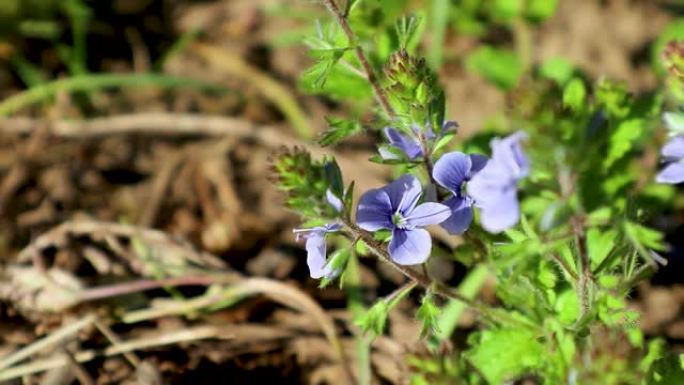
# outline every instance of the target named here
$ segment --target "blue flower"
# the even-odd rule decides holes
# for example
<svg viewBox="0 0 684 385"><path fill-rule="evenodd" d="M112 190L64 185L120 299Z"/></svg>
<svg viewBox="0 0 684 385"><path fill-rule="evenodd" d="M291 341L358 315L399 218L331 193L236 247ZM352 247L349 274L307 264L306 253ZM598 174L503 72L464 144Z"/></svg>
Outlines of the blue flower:
<svg viewBox="0 0 684 385"><path fill-rule="evenodd" d="M481 224L485 230L494 233L498 233L511 227L519 221L519 203L517 197L517 185L518 181L528 175L530 168L528 159L522 150L521 142L527 138L525 133L519 131L503 139L497 138L491 141L492 157L480 171L472 177L467 186L468 195L473 198L475 206L480 209Z"/></svg>
<svg viewBox="0 0 684 385"><path fill-rule="evenodd" d="M384 128L384 133L389 143L390 147L397 149L404 153L409 160L415 160L424 156L420 139L421 131L419 126L413 124L411 135L405 134L394 128L388 127ZM380 147L379 152L382 158L386 160L395 160L400 158L396 154L390 151L385 147ZM443 135L451 129L458 127L457 123L453 121L446 121L443 125L440 135ZM428 126L424 134L426 140L434 140L436 136L431 126Z"/></svg>
<svg viewBox="0 0 684 385"><path fill-rule="evenodd" d="M425 262L430 255L431 247L431 238L428 232L420 227L440 223L448 218L451 210L447 206L437 203L429 202L418 205L418 201L422 194L422 188L417 178L408 174L381 188L368 191L360 198L357 210L357 224L363 229L369 231L376 231L382 229L392 230L392 237L388 249L391 259L398 264L411 265Z"/></svg>
<svg viewBox="0 0 684 385"><path fill-rule="evenodd" d="M459 152L452 152L443 155L436 163L433 170L433 177L437 183L447 189L452 193L451 197L442 203L451 208L451 216L440 225L451 234L460 234L467 230L471 223L473 218L473 210L472 212L473 199L466 194L465 187L466 183L476 174L484 168L488 159L484 156L475 154L469 155Z"/></svg>
<svg viewBox="0 0 684 385"><path fill-rule="evenodd" d="M684 135L676 136L666 143L661 150L661 154L664 158L667 164L661 172L656 177L656 181L660 183L676 184L684 182Z"/></svg>
<svg viewBox="0 0 684 385"><path fill-rule="evenodd" d="M337 272L333 271L331 266L327 262L327 250L325 237L329 233L339 231L343 226L338 223L331 223L321 226L310 228L294 230L298 241L302 236L306 241L305 247L307 252L307 262L310 272L310 276L315 279L326 277L333 277Z"/></svg>

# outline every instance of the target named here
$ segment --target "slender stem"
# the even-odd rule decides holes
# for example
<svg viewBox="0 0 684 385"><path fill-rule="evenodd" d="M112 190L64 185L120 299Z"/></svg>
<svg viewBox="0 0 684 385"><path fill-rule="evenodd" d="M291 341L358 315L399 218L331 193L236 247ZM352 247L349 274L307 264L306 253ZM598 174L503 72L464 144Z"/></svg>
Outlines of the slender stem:
<svg viewBox="0 0 684 385"><path fill-rule="evenodd" d="M428 290L445 299L455 300L461 302L477 312L482 316L493 321L513 323L518 324L523 327L537 327L532 324L511 316L505 313L496 312L484 303L469 298L439 282L434 282L428 277L406 266L397 263L393 261L385 247L378 241L373 238L372 234L360 228L354 223L345 220L344 223L355 238L361 239L371 251L374 254L381 260L387 263L405 276L413 281L418 285Z"/></svg>
<svg viewBox="0 0 684 385"><path fill-rule="evenodd" d="M584 229L581 220L578 216L572 217L572 227L579 255L578 264L578 271L579 275L578 280L578 297L580 305L580 320L591 311L591 301L590 286L593 280L593 276L585 240Z"/></svg>
<svg viewBox="0 0 684 385"><path fill-rule="evenodd" d="M349 43L355 46L355 53L366 74L368 80L372 87L378 101L382 108L390 119L395 119L395 113L389 102L388 98L378 81L378 79L365 54L361 46L357 44L357 39L348 22L344 15L340 10L334 0L323 0L324 4L331 14L333 15L347 37L349 41Z"/></svg>

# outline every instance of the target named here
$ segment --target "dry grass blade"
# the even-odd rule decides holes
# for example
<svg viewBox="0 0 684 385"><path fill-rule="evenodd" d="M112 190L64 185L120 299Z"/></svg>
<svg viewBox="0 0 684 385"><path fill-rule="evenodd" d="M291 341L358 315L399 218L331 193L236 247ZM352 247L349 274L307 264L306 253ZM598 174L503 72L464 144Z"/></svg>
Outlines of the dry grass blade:
<svg viewBox="0 0 684 385"><path fill-rule="evenodd" d="M58 330L42 339L35 342L7 356L0 361L0 369L5 369L39 352L43 351L49 347L60 343L66 339L71 337L83 329L95 322L96 316L91 314L75 322L64 326Z"/></svg>
<svg viewBox="0 0 684 385"><path fill-rule="evenodd" d="M177 331L160 333L157 337L146 337L134 340L123 342L115 346L111 346L101 351L91 350L80 351L72 355L73 361L79 363L84 363L90 361L95 358L103 356L108 357L139 350L190 341L194 341L211 338L232 339L233 337L229 329L215 326L200 326ZM36 373L68 365L70 360L62 355L59 355L51 358L35 361L28 364L3 370L0 374L0 381L9 380Z"/></svg>

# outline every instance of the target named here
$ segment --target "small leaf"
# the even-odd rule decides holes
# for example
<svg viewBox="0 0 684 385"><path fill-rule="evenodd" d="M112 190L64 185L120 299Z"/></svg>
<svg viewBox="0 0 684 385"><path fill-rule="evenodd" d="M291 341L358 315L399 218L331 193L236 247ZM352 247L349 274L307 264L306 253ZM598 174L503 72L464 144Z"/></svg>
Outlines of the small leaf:
<svg viewBox="0 0 684 385"><path fill-rule="evenodd" d="M384 299L377 302L360 317L355 321L356 325L360 327L362 331L366 333L371 332L377 335L382 335L386 325L389 309L388 303Z"/></svg>
<svg viewBox="0 0 684 385"><path fill-rule="evenodd" d="M572 64L566 59L562 57L556 57L545 60L542 64L539 70L541 75L546 78L553 80L559 85L563 86L569 81L573 74L574 68Z"/></svg>
<svg viewBox="0 0 684 385"><path fill-rule="evenodd" d="M586 96L586 89L584 84L581 79L577 78L573 78L567 85L564 90L563 95L563 105L568 108L576 112L580 110L584 104Z"/></svg>
<svg viewBox="0 0 684 385"><path fill-rule="evenodd" d="M603 164L606 169L611 167L614 163L622 158L631 150L633 145L643 132L645 123L643 119L630 119L620 123L615 131L611 134L608 152Z"/></svg>
<svg viewBox="0 0 684 385"><path fill-rule="evenodd" d="M329 126L329 127L321 136L318 141L321 146L328 146L336 144L351 136L361 132L363 128L357 120L350 120L332 117L327 117L326 120Z"/></svg>
<svg viewBox="0 0 684 385"><path fill-rule="evenodd" d="M558 0L528 0L526 12L526 16L530 19L537 22L542 22L550 18L555 13L558 6Z"/></svg>
<svg viewBox="0 0 684 385"><path fill-rule="evenodd" d="M438 317L440 313L440 309L434 304L433 296L428 292L423 298L420 306L416 314L416 318L421 321L422 321L421 336L424 337L428 335L433 335L437 333Z"/></svg>

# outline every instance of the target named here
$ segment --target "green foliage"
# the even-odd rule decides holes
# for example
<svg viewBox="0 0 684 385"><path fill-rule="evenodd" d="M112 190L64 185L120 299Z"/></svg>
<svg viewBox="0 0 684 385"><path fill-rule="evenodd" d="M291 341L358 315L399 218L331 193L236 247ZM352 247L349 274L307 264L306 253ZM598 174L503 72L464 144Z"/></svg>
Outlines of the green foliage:
<svg viewBox="0 0 684 385"><path fill-rule="evenodd" d="M496 86L503 90L509 90L517 85L522 74L523 68L519 57L512 51L505 49L496 48L491 46L483 45L478 48L466 58L466 65L469 70L478 73L487 80Z"/></svg>
<svg viewBox="0 0 684 385"><path fill-rule="evenodd" d="M576 112L580 111L584 106L585 101L586 97L586 89L584 84L581 79L573 78L567 85L564 89L563 96L563 105L571 109Z"/></svg>
<svg viewBox="0 0 684 385"><path fill-rule="evenodd" d="M465 353L465 357L482 375L489 384L501 384L515 379L523 375L536 373L540 369L550 364L544 345L540 342L535 334L525 329L498 329L479 332L470 336L468 340L472 348Z"/></svg>
<svg viewBox="0 0 684 385"><path fill-rule="evenodd" d="M296 149L281 152L273 160L273 168L278 187L287 194L286 205L308 219L335 218L339 215L326 199L326 192L329 188L338 198L343 196L342 189L343 184L340 170L335 160L331 159L325 159L321 161L314 161L306 150Z"/></svg>
<svg viewBox="0 0 684 385"><path fill-rule="evenodd" d="M318 141L321 146L327 146L334 145L353 135L361 132L363 128L357 120L350 120L331 117L326 118L329 125L329 127L321 136Z"/></svg>
<svg viewBox="0 0 684 385"><path fill-rule="evenodd" d="M669 354L655 362L649 371L647 378L647 385L680 385L684 379L684 355Z"/></svg>
<svg viewBox="0 0 684 385"><path fill-rule="evenodd" d="M421 300L421 304L416 314L417 319L422 322L421 332L421 336L433 335L439 332L438 328L438 317L440 313L440 309L434 302L434 298L432 294L428 292Z"/></svg>

